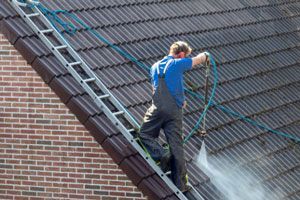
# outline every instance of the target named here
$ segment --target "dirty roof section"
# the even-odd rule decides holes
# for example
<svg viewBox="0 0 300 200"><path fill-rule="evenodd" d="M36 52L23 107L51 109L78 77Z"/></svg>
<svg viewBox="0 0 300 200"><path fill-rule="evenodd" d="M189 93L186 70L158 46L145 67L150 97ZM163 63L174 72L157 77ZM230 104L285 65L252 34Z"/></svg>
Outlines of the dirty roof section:
<svg viewBox="0 0 300 200"><path fill-rule="evenodd" d="M217 62L219 74L219 79L215 102L231 110L246 116L273 129L300 137L300 50L299 46L300 2L295 0L261 0L257 1L239 0L214 0L210 1L190 0L148 0L106 1L55 0L51 1L40 1L49 9L61 9L76 15L109 41L121 48L144 64L149 66L167 54L168 48L174 41L181 40L187 41L193 48L193 54L206 50L213 54ZM177 199L170 190L159 178L136 151L128 147L130 145L98 108L80 86L14 11L6 1L0 1L0 10L1 30L24 57L85 126L143 193L153 199ZM299 145L292 140L274 134L244 121L238 116L230 115L218 106L212 106L208 112L207 121L208 134L206 144L209 159L216 160L220 168L226 168L225 163L245 168L270 194L275 187L281 198L292 199L300 199L300 162ZM148 72L122 56L102 42L98 40L87 30L75 23L79 29L74 35L64 34L74 48L101 79L112 92L140 123L151 100L151 89ZM200 149L201 139L194 136L185 146L190 181L205 199L213 200L222 199L224 194L215 188L212 182L196 165L194 161ZM187 94L188 106L184 115L184 135L192 129L203 109L203 101ZM185 78L193 87L195 92L204 95L204 68L200 66L186 73ZM60 15L63 20L70 21L67 17ZM240 173L241 178L248 175Z"/></svg>

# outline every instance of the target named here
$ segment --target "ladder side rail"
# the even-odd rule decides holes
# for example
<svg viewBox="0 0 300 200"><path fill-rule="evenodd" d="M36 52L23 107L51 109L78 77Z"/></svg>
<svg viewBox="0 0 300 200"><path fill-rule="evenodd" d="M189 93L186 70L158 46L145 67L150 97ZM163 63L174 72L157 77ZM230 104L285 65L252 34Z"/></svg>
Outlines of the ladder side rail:
<svg viewBox="0 0 300 200"><path fill-rule="evenodd" d="M118 123L117 127L121 132L126 139L131 142L134 147L159 176L163 179L170 188L180 199L187 200L187 199L183 194L174 184L162 171L151 158L148 157L142 148L135 140L124 125L115 117L106 105L98 98L95 97L97 96L95 93L84 81L82 83L82 79L80 76L76 71L76 70L71 67L66 67L68 63L66 59L63 56L57 49L53 48L54 47L47 37L43 34L40 34L38 28L31 19L25 16L25 12L20 8L13 3L17 0L12 0L11 3L21 16L28 24L32 25L31 27L36 34L40 37L42 41L50 47L50 49L59 59L62 63L74 77L82 85L86 87L83 87L87 90L89 95L93 96L96 103L102 110L109 119L116 124ZM45 24L52 27L55 33L57 33L58 38L60 38L64 40L64 43L68 45L68 49L72 49L69 44L65 41L60 34L45 17L43 14L39 16L44 19ZM108 90L100 80L96 77L99 81L99 83L102 83L104 88ZM117 99L113 99L117 102L119 102ZM119 103L118 103L122 108L123 106ZM79 56L77 57L82 60ZM109 95L111 93L108 91ZM110 96L113 97L113 95ZM73 50L77 54L78 54Z"/></svg>

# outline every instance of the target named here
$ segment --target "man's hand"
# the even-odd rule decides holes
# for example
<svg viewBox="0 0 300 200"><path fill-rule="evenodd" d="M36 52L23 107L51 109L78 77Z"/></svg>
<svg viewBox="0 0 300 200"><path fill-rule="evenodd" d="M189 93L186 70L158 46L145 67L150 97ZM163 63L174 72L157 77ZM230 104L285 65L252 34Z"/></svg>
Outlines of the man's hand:
<svg viewBox="0 0 300 200"><path fill-rule="evenodd" d="M204 52L202 53L201 53L196 56L192 58L192 66L194 67L199 64L203 64L209 60L209 55L208 57L209 53L208 52Z"/></svg>
<svg viewBox="0 0 300 200"><path fill-rule="evenodd" d="M205 64L207 65L211 64L210 63L209 53L208 52L204 52L206 56Z"/></svg>
<svg viewBox="0 0 300 200"><path fill-rule="evenodd" d="M183 104L183 109L186 109L187 105L187 101L184 101Z"/></svg>

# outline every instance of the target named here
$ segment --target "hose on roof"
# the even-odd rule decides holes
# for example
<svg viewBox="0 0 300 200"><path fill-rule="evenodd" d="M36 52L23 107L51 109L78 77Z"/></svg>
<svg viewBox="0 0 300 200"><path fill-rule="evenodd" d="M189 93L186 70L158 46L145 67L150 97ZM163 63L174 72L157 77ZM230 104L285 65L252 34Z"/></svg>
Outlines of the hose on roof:
<svg viewBox="0 0 300 200"><path fill-rule="evenodd" d="M37 5L30 5L28 7L37 6L40 10L49 20L56 29L62 34L65 32L69 34L74 34L78 29L73 23L69 22L65 22L59 18L58 14L64 14L70 17L85 28L85 29L89 31L97 38L116 51L123 56L144 69L148 70L151 68L144 64L139 61L131 55L123 50L119 47L110 42L96 31L75 15L64 10L55 10L53 11L48 9L40 3ZM279 131L273 129L266 125L257 122L246 116L229 109L213 101L213 96L214 98L216 88L218 75L217 74L217 69L216 64L212 56L210 54L210 63L212 64L213 68L214 81L212 90L211 95L207 104L194 127L183 142L186 143L190 140L194 133L199 127L203 118L207 112L210 106L214 106L220 110L230 115L238 118L252 125L268 131L273 134L275 134L283 137L288 138L298 143L300 142L300 137L299 137ZM204 100L203 96L190 90L185 89L186 92L195 97ZM59 30L56 24L59 24L63 29L63 31Z"/></svg>

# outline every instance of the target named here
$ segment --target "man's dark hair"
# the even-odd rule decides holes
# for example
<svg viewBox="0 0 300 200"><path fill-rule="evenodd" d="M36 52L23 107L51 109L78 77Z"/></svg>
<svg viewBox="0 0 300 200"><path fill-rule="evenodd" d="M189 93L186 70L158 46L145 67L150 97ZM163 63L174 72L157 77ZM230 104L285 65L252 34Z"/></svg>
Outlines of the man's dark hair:
<svg viewBox="0 0 300 200"><path fill-rule="evenodd" d="M176 41L178 42L174 42L171 46L170 49L170 53L176 55L180 53L181 52L183 52L188 56L192 51L191 47L185 42L181 41Z"/></svg>

